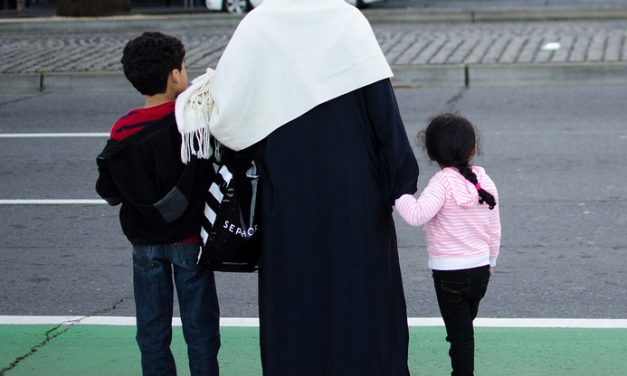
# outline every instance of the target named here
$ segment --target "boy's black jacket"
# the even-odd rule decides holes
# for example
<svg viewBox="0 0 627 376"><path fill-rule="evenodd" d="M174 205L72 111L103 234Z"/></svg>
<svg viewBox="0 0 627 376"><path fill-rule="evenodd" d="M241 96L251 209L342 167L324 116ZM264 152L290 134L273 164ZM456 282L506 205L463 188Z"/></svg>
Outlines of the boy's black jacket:
<svg viewBox="0 0 627 376"><path fill-rule="evenodd" d="M204 194L207 190L212 170L210 161L194 159L187 165L183 164L180 159L181 137L177 129L174 115L172 114L152 123L148 127L121 141L109 140L103 151L97 158L99 176L96 186L97 193L111 205L122 204L120 211L120 221L124 234L134 244L160 244L177 242L199 235L204 207Z"/></svg>

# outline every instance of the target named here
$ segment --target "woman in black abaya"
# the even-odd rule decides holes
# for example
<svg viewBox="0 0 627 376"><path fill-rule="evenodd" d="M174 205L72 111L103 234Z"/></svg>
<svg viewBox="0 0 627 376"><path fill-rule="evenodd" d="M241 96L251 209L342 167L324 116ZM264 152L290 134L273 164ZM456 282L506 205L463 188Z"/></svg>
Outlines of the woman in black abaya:
<svg viewBox="0 0 627 376"><path fill-rule="evenodd" d="M211 133L229 148L240 150L256 144L262 177L261 187L263 252L259 274L259 306L263 371L265 376L410 375L407 366L408 334L406 311L392 212L393 201L403 194L416 192L418 167L407 138L390 81L391 72L368 23L360 13L340 0L267 0L242 21L217 67L212 92L215 103L211 121Z"/></svg>

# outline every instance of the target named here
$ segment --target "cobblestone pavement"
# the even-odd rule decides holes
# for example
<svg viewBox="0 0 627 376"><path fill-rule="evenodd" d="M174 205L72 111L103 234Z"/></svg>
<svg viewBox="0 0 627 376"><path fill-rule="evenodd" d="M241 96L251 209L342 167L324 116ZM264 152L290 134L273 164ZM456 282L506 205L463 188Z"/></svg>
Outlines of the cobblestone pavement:
<svg viewBox="0 0 627 376"><path fill-rule="evenodd" d="M513 63L528 64L622 62L627 61L627 21L575 21L547 22L495 23L372 24L376 35L389 62L394 65L507 64ZM1 31L0 36L0 73L64 72L83 71L116 71L122 69L119 62L124 44L131 38L139 34L140 30L123 28L118 30L69 32L59 29L36 31ZM186 45L188 68L203 69L216 64L237 23L233 21L214 26L168 28L166 32L180 37ZM559 43L558 50L546 50L546 45L551 42Z"/></svg>

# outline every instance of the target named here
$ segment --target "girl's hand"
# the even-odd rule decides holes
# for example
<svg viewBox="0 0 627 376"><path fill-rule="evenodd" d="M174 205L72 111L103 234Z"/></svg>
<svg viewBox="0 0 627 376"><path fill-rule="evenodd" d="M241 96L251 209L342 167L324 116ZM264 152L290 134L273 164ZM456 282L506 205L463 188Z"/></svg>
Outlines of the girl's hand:
<svg viewBox="0 0 627 376"><path fill-rule="evenodd" d="M494 267L490 267L489 269L490 275L490 277L494 276L495 271Z"/></svg>

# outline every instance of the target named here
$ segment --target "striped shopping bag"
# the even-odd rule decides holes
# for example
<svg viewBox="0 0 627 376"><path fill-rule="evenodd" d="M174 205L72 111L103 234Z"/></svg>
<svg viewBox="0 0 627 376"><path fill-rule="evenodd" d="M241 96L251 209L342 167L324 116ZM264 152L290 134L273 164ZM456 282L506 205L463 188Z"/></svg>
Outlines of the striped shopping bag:
<svg viewBox="0 0 627 376"><path fill-rule="evenodd" d="M239 162L230 164L225 161L214 163L215 177L207 192L205 200L204 216L202 224L201 235L203 242L202 252L198 261L207 265L215 271L236 272L251 272L257 270L261 246L258 218L257 198L259 177L254 159L244 163Z"/></svg>

